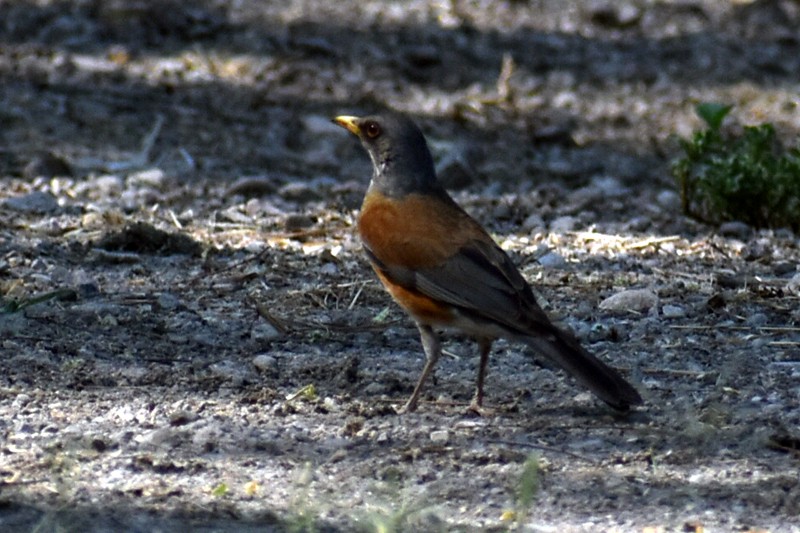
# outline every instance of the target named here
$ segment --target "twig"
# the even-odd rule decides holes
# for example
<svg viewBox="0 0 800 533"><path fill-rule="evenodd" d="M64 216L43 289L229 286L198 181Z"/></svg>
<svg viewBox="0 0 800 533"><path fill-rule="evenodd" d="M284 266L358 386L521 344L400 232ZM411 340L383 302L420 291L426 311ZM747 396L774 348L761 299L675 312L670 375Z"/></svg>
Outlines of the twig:
<svg viewBox="0 0 800 533"><path fill-rule="evenodd" d="M533 444L531 443L521 442L499 439L490 439L485 442L492 444L497 444L509 446L517 446L524 447L555 453L561 454L581 460L593 464L597 464L597 461L587 457L564 450L542 445Z"/></svg>
<svg viewBox="0 0 800 533"><path fill-rule="evenodd" d="M634 249L640 249L645 248L652 245L658 245L669 242L673 242L679 240L681 236L673 235L674 236L657 237L653 237L627 244L623 244L622 248L627 250Z"/></svg>
<svg viewBox="0 0 800 533"><path fill-rule="evenodd" d="M786 326L741 326L719 325L710 326L698 325L670 325L669 328L674 329L697 330L701 331L713 329L717 330L721 329L739 331L751 331L755 329L767 332L800 332L800 327Z"/></svg>
<svg viewBox="0 0 800 533"><path fill-rule="evenodd" d="M648 368L644 368L640 370L647 374L664 374L678 376L684 376L701 377L710 374L714 374L714 371L697 371L674 369Z"/></svg>
<svg viewBox="0 0 800 533"><path fill-rule="evenodd" d="M364 287L366 284L366 282L362 282L361 286L358 289L347 309L352 310L356 304L362 292Z"/></svg>

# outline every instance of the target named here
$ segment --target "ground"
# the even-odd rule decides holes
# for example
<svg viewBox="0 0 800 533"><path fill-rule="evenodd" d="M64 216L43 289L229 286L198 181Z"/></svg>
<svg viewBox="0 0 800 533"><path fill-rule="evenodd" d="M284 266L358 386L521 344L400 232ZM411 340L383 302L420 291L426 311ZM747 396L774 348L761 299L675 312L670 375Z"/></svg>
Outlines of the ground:
<svg viewBox="0 0 800 533"><path fill-rule="evenodd" d="M770 120L788 145L800 133L800 4L788 1L480 2L256 1L0 1L0 361L0 527L5 531L508 531L800 531L800 489L797 446L800 423L800 240L789 230L707 225L685 218L668 169L681 137L701 126L692 108L702 100L734 104L730 127ZM625 374L645 396L645 405L626 416L613 413L561 372L514 343L498 342L492 353L484 417L466 413L475 377L476 346L455 334L417 413L396 415L422 368L423 356L414 324L385 296L362 255L353 224L370 172L369 160L354 138L328 121L336 114L361 114L387 107L413 115L431 143L441 177L459 202L490 230L533 284L547 312L575 331L585 346ZM530 484L528 505L518 487Z"/></svg>

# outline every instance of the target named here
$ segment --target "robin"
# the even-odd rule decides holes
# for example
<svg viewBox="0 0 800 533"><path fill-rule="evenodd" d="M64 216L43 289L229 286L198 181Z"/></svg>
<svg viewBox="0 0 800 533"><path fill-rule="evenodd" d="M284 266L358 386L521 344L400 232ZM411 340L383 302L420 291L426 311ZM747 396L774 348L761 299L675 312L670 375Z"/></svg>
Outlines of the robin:
<svg viewBox="0 0 800 533"><path fill-rule="evenodd" d="M536 352L559 365L610 406L623 412L642 401L639 393L614 370L583 348L572 334L555 326L538 304L529 285L506 254L482 227L455 202L437 180L432 157L422 132L409 118L395 114L383 114L366 117L338 116L333 121L357 136L369 154L373 165L373 174L360 211L357 227L367 255L376 274L392 297L415 320L426 356L426 362L412 394L400 412L415 411L425 381L433 371L442 351L437 328L460 330L477 341L480 353L476 390L469 408L481 412L487 364L493 340L502 337L527 344Z"/></svg>

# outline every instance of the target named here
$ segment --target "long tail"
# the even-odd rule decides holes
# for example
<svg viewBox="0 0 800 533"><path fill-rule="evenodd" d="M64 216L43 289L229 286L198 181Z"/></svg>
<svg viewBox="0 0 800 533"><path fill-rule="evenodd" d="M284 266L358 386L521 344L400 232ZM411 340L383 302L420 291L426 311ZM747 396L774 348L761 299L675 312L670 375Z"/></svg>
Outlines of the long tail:
<svg viewBox="0 0 800 533"><path fill-rule="evenodd" d="M642 398L635 388L631 385L618 373L582 347L573 335L554 327L552 332L553 336L544 337L540 336L528 336L523 339L531 348L559 365L572 375L602 400L617 410L626 411L633 405L643 404Z"/></svg>

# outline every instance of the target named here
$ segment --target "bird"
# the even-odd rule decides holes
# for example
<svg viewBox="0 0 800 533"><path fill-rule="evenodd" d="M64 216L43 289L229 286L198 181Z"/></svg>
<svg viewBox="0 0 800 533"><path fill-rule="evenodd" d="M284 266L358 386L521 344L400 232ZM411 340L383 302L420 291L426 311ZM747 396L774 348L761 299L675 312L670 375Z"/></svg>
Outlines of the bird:
<svg viewBox="0 0 800 533"><path fill-rule="evenodd" d="M388 292L416 323L426 359L423 369L410 397L398 412L413 412L417 407L424 384L434 370L442 351L439 330L456 330L477 341L480 356L475 390L469 409L481 414L483 410L484 386L492 343L500 337L526 344L535 352L562 368L612 408L624 412L643 402L639 392L615 370L583 348L572 333L553 324L536 300L532 288L511 260L481 225L456 203L437 179L433 159L423 133L410 118L395 111L360 117L347 115L336 116L332 121L357 136L371 159L373 173L357 218L357 231L373 270Z"/></svg>

